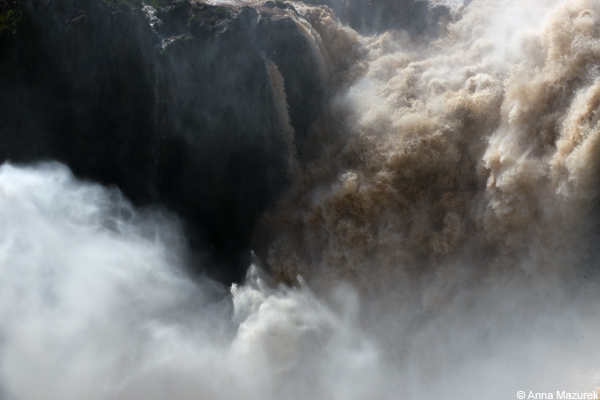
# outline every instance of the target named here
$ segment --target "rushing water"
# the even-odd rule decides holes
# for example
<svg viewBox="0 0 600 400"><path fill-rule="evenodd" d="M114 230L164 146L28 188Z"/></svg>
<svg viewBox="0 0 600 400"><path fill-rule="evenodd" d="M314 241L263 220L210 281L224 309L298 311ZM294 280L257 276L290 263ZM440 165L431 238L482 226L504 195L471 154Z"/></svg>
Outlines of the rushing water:
<svg viewBox="0 0 600 400"><path fill-rule="evenodd" d="M312 42L331 102L309 133L307 154L298 161L292 140L286 140L294 186L261 223L271 241L264 261L256 259L244 284L228 288L204 278L191 280L184 270L190 258L178 219L159 209L136 209L115 189L76 180L65 167L54 163L25 167L4 164L0 173L0 398L13 399L398 399L514 399L518 392L593 392L600 384L600 313L598 289L598 205L600 197L600 2L591 0L515 1L475 0L466 7L458 2L435 41L394 31L366 38L338 22L328 9L295 4L298 29ZM281 76L273 63L266 63L286 136L292 135Z"/></svg>

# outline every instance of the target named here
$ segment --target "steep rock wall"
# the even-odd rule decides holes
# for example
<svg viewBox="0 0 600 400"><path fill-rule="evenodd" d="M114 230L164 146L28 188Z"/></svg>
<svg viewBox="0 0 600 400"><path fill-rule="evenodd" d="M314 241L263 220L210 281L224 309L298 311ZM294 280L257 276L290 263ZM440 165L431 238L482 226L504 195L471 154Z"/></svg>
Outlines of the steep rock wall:
<svg viewBox="0 0 600 400"><path fill-rule="evenodd" d="M64 162L80 177L116 185L137 204L163 204L181 216L186 223L190 239L197 249L210 253L211 264L217 266L211 275L225 281L239 280L249 260L247 245L257 218L285 189L288 176L286 149L264 59L270 59L278 64L287 86L292 123L298 135L303 135L320 112L323 92L310 64L316 64L307 42L289 17L277 10L259 12L249 7L238 9L180 2L156 10L153 17L160 19L150 26L148 18L151 13L140 4L85 0L57 0L49 2L31 0L3 2L0 10L3 24L0 33L0 160L23 163L54 159ZM297 66L310 72L298 75Z"/></svg>

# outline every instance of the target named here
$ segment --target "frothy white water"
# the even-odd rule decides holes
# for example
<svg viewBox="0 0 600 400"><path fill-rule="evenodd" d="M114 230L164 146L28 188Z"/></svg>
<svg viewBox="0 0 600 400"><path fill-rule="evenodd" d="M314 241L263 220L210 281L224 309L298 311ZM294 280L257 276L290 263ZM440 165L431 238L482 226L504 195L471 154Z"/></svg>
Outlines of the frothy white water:
<svg viewBox="0 0 600 400"><path fill-rule="evenodd" d="M315 282L347 280L375 294L398 291L390 288L402 284L401 294L418 296L422 288L413 284L427 274L442 274L449 264L462 272L443 276L461 287L464 276L512 269L525 278L561 279L574 274L591 240L597 211L599 173L597 100L598 64L600 60L599 3L595 1L507 2L477 0L454 16L439 40L426 44L397 31L368 38L348 34L326 11L314 10L304 15L321 35L330 60L347 60L345 51L336 52L332 39L354 50L353 63L340 62L336 99L307 136L312 153L300 170L297 186L266 221L276 234L268 257L278 279L291 282L298 273ZM396 299L404 305L407 299Z"/></svg>
<svg viewBox="0 0 600 400"><path fill-rule="evenodd" d="M0 167L0 394L3 399L300 399L437 398L462 399L477 398L504 399L520 390L593 390L598 382L600 342L597 309L584 302L598 296L582 296L577 300L555 292L546 304L538 302L544 298L513 283L497 283L462 297L436 318L418 321L393 309L363 325L360 295L347 285L331 289L324 297L317 297L301 282L297 288L271 287L258 268L251 266L246 284L226 289L204 278L194 282L182 271L186 256L176 221L157 210L136 211L116 190L76 181L66 168L53 163L30 168Z"/></svg>

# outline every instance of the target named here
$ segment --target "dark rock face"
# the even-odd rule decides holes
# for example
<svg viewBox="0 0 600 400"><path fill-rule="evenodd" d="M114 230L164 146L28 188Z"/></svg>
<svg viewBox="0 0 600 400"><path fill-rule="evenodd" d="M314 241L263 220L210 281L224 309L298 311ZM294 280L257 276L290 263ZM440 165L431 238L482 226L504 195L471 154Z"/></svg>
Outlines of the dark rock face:
<svg viewBox="0 0 600 400"><path fill-rule="evenodd" d="M278 65L285 81L292 122L300 138L319 114L324 100L310 46L289 18L277 19L267 13L259 18L256 10L246 7L239 10L178 1L155 12L162 22L152 31L143 12L130 5L99 0L14 1L1 4L2 21L9 17L9 29L0 30L0 161L25 162L54 159L64 162L80 177L116 185L137 204L163 204L181 216L186 223L191 241L199 249L208 249L212 259L207 265L217 265L208 273L225 282L240 280L248 263L247 246L257 218L286 189L287 168L280 126L263 57L267 57ZM163 49L159 35L168 43Z"/></svg>
<svg viewBox="0 0 600 400"><path fill-rule="evenodd" d="M145 139L152 130L152 121L148 117L153 107L153 71L149 68L154 40L141 12L133 11L126 13L110 3L77 1L76 6L66 1L41 2L23 2L22 8L27 18L19 31L2 50L0 63L2 70L0 116L0 160L26 162L49 158L57 158L69 164L79 175L117 184L128 189L128 195L137 200L143 197L147 183L145 166L150 163L148 143Z"/></svg>
<svg viewBox="0 0 600 400"><path fill-rule="evenodd" d="M284 147L280 134L280 127L275 110L264 61L250 42L247 30L253 21L248 12L235 14L228 19L213 18L214 8L204 7L190 18L189 34L178 39L160 53L159 62L163 91L160 97L162 113L159 117L162 133L166 138L162 158L159 192L168 204L181 204L180 211L185 218L203 227L201 242L207 242L214 246L223 264L235 263L228 255L237 253L246 246L252 232L255 220L285 185L286 171ZM240 261L239 269L233 272L237 275L246 267L245 262Z"/></svg>

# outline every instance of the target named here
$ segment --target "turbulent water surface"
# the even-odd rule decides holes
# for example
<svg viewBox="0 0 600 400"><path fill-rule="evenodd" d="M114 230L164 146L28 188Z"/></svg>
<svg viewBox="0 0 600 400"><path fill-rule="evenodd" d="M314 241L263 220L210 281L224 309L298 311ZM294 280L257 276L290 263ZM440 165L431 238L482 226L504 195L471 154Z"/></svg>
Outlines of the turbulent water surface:
<svg viewBox="0 0 600 400"><path fill-rule="evenodd" d="M311 44L330 103L310 130L302 159L296 157L281 76L273 63L266 63L286 141L292 188L262 219L257 236L269 238L265 255L250 265L245 283L228 288L207 278L190 278L185 267L191 260L179 219L161 209L136 209L115 189L76 180L66 167L52 162L26 166L4 164L0 170L0 398L13 399L435 399L515 399L517 391L593 393L600 384L599 229L600 171L600 3L596 0L475 0L467 5L450 1L450 18L441 21L437 37L392 31L365 37L339 22L330 9L292 2L296 11L287 10Z"/></svg>

